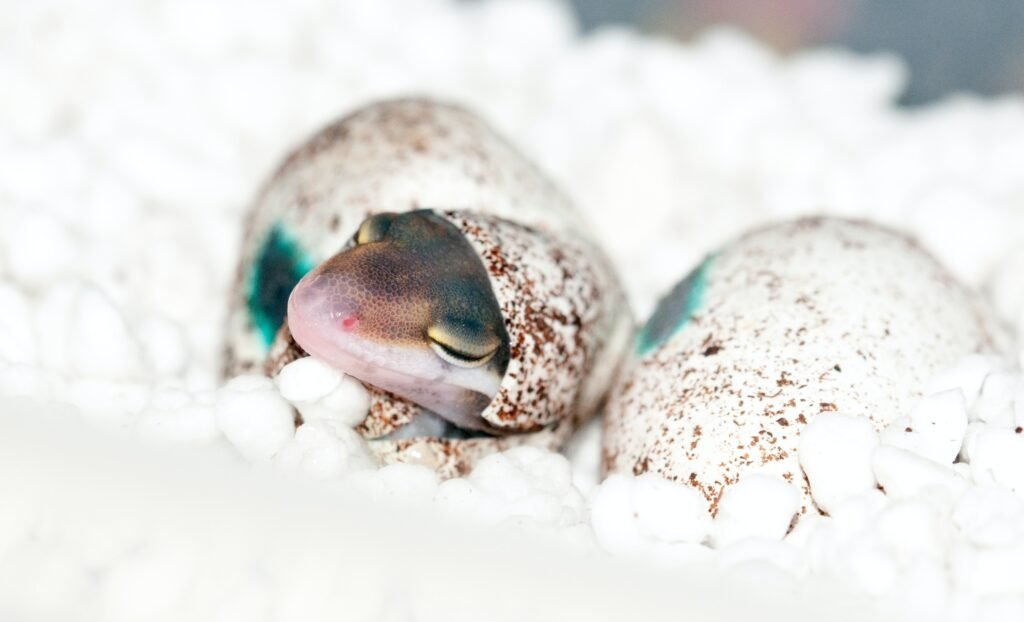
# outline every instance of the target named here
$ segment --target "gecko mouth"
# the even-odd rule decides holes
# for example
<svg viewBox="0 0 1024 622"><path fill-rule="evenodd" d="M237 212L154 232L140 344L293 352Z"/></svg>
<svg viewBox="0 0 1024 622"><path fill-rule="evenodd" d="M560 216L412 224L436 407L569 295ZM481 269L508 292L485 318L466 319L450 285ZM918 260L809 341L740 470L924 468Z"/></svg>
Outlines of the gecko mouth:
<svg viewBox="0 0 1024 622"><path fill-rule="evenodd" d="M449 440L461 440L477 438L495 438L494 434L483 431L462 428L426 409L420 409L410 422L382 436L370 439L374 441L396 441L420 438L439 438Z"/></svg>

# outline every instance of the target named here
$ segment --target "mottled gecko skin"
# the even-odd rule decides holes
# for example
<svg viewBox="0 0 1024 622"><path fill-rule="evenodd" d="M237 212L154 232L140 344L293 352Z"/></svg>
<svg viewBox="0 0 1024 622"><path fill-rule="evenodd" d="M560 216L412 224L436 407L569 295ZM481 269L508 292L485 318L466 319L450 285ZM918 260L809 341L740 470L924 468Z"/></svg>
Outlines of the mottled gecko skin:
<svg viewBox="0 0 1024 622"><path fill-rule="evenodd" d="M442 215L426 209L400 214L383 212L364 221L349 247L321 264L296 285L288 302L288 328L295 341L308 353L370 385L383 388L424 407L464 429L498 434L504 431L478 416L496 394L508 366L510 346L501 311L482 260L464 234Z"/></svg>
<svg viewBox="0 0 1024 622"><path fill-rule="evenodd" d="M905 236L868 223L815 217L755 230L708 258L664 298L638 336L634 355L611 395L604 420L603 465L605 472L654 473L691 485L706 495L713 513L725 488L751 472L776 475L803 489L804 511L814 507L796 455L803 427L824 411L866 417L880 430L907 411L931 375L960 357L975 352L994 353L1005 338L993 316L973 293L955 281L933 258Z"/></svg>
<svg viewBox="0 0 1024 622"><path fill-rule="evenodd" d="M632 320L620 283L570 204L540 172L475 116L459 107L410 98L371 105L322 130L293 152L262 190L247 222L238 279L231 299L224 375L274 369L301 353L292 338L316 356L365 380L373 398L369 416L358 428L384 462L410 461L430 465L445 477L463 473L485 454L524 442L557 449L578 423L598 409L631 339ZM382 438L397 432L421 413L419 406L382 389L394 391L460 425L466 438Z"/></svg>

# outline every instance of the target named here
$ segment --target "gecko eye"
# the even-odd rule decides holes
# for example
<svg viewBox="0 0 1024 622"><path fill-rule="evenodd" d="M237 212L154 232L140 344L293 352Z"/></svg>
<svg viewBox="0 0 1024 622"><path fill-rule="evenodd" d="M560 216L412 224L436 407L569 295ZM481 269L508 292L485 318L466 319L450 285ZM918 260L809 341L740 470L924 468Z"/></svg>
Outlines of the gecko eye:
<svg viewBox="0 0 1024 622"><path fill-rule="evenodd" d="M429 327L427 333L429 343L433 351L443 360L455 366L470 368L484 366L494 355L502 344L499 337L473 322L472 321L442 321Z"/></svg>
<svg viewBox="0 0 1024 622"><path fill-rule="evenodd" d="M358 245L381 241L384 238L396 216L394 213L381 213L369 217L363 221L353 238L355 245Z"/></svg>

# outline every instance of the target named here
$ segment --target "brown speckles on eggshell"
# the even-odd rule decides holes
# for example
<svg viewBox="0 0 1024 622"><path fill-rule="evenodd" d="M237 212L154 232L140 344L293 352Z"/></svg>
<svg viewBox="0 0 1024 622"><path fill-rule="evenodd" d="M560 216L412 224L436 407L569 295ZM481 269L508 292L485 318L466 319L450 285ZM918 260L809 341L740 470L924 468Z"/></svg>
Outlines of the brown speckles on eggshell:
<svg viewBox="0 0 1024 622"><path fill-rule="evenodd" d="M801 429L820 412L836 412L869 418L878 429L905 412L930 374L964 354L991 350L990 333L998 328L973 294L950 278L943 268L903 236L863 222L815 218L762 228L723 248L710 265L699 324L690 323L645 357L633 361L608 403L603 455L617 457L603 466L612 473L644 456L650 471L697 487L715 508L725 486L754 471L777 475L802 487L805 507L813 507L797 457ZM713 342L727 346L708 353Z"/></svg>
<svg viewBox="0 0 1024 622"><path fill-rule="evenodd" d="M483 259L504 314L513 354L497 396L482 416L500 429L538 429L575 412L590 416L608 387L603 385L617 366L619 356L610 354L623 346L612 341L629 335L628 318L621 310L626 306L621 288L600 252L589 242L575 236L517 225L502 219L463 212L445 212L445 216L463 231Z"/></svg>

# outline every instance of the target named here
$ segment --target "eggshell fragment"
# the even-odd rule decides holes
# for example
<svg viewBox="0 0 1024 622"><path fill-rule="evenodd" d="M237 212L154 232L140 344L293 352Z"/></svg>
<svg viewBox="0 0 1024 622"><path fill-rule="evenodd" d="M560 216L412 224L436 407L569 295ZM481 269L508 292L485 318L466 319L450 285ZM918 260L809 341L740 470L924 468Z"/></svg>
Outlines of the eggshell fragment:
<svg viewBox="0 0 1024 622"><path fill-rule="evenodd" d="M977 353L987 369L1005 335L987 308L913 241L895 232L866 222L812 217L756 230L710 256L663 298L637 338L633 360L620 378L607 410L602 462L606 473L653 473L694 486L706 496L714 514L725 489L753 471L774 475L803 488L803 513L812 506L811 490L800 467L798 452L802 431L823 412L867 421L876 432L909 413L913 401L922 396L929 377L965 356ZM951 460L955 449L952 445L964 426L963 409L930 409L929 417L957 411L956 422L929 421L929 428L942 429L942 458ZM862 451L860 491L874 487L870 458L874 439ZM824 505L840 503L847 493L823 494Z"/></svg>

